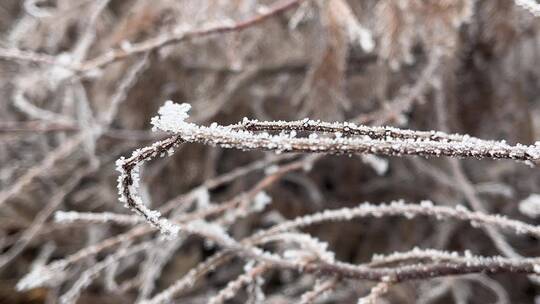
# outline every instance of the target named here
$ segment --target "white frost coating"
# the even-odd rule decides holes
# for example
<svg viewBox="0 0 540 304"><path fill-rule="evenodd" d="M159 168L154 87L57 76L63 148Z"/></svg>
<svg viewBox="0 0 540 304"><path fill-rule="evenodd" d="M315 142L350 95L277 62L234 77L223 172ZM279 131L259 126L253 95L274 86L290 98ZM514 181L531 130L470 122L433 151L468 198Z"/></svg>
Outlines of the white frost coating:
<svg viewBox="0 0 540 304"><path fill-rule="evenodd" d="M327 123L308 119L292 122L275 121L271 122L262 122L246 119L238 125L222 126L215 124L208 126L200 126L187 122L190 104L176 104L168 100L152 120L153 129L166 131L177 135L147 147L135 151L129 159L118 159L117 166L120 175L118 181L120 200L163 233L174 236L179 230L178 226L161 217L160 213L150 209L144 204L139 192L139 168L146 160L173 152L176 145L182 142L194 142L228 148L235 148L245 150L262 150L280 152L297 152L343 154L359 153L363 154L439 156L508 159L536 162L540 161L540 145L527 146L519 144L512 146L503 141L492 141L473 138L466 135L448 134L433 131L425 132L398 129L389 127L370 127L348 123ZM520 225L501 217L494 220L490 216L472 213L468 210L456 209L447 210L442 207L432 207L417 211L418 206L406 206L399 215L412 217L418 214L431 215L437 218L455 217L471 221L473 225L480 224L501 225L516 229L520 233L537 233L540 228ZM373 216L390 211L378 206L376 210L371 211ZM297 130L310 132L309 137L295 137ZM228 218L236 218L252 211L243 209L241 213L233 214ZM381 172L386 169L383 163L378 163L376 168ZM331 133L335 136L316 136L315 133ZM269 134L273 131L279 131L278 135ZM367 212L369 205L360 211ZM390 208L400 207L394 203Z"/></svg>
<svg viewBox="0 0 540 304"><path fill-rule="evenodd" d="M539 3L534 0L514 0L515 4L520 7L528 11L536 17L540 17L540 3Z"/></svg>
<svg viewBox="0 0 540 304"><path fill-rule="evenodd" d="M367 296L360 298L357 302L357 304L377 304L379 301L381 296L387 293L390 285L390 277L383 277L381 281L373 287L372 288Z"/></svg>
<svg viewBox="0 0 540 304"><path fill-rule="evenodd" d="M145 218L145 220L157 228L164 234L170 237L173 237L177 235L179 230L179 226L172 223L166 219L161 217L161 213L147 207L143 202L142 198L139 193L139 182L140 178L139 173L140 163L136 163L134 167L132 168L130 176L124 171L124 166L128 161L122 157L116 161L117 171L121 172L118 178L119 201L125 203L127 208L130 208ZM145 150L152 150L154 146L134 151L130 159L137 158ZM130 197L132 200L132 205L128 204L128 198L125 193L128 192ZM126 189L125 184L130 177L132 182Z"/></svg>
<svg viewBox="0 0 540 304"><path fill-rule="evenodd" d="M439 132L424 132L384 127L374 127L360 126L350 123L328 123L306 119L302 121L290 122L260 122L252 120L246 120L238 125L226 126L213 125L209 126L199 126L185 121L190 106L186 104L175 104L168 100L159 111L159 115L151 120L155 129L171 132L181 137L183 141L215 145L225 148L234 148L246 150L269 150L277 152L346 153L344 154L357 153L387 155L413 155L488 158L540 161L540 146L527 146L519 144L512 146L503 141L482 140L463 135L450 135ZM271 135L265 132L258 133L244 130L251 125L260 130L267 128L279 131L284 128L289 131L303 128L316 128L337 129L365 136L351 136L335 138L310 136L306 137L293 137L288 134Z"/></svg>
<svg viewBox="0 0 540 304"><path fill-rule="evenodd" d="M17 283L16 288L17 291L22 291L45 286L54 286L63 281L65 277L64 269L63 265L53 268L42 265L37 265Z"/></svg>
<svg viewBox="0 0 540 304"><path fill-rule="evenodd" d="M476 255L467 250L462 253L432 249L421 249L416 247L409 252L397 252L386 255L373 255L371 266L381 267L388 264L408 262L410 263L416 260L426 260L451 262L457 264L461 264L470 266L475 265L487 265L485 267L498 265L502 267L519 267L527 264L534 265L534 271L537 272L536 268L538 265L538 259L534 258L508 258L500 256L494 256L488 257Z"/></svg>
<svg viewBox="0 0 540 304"><path fill-rule="evenodd" d="M268 166L264 171L265 174L267 175L271 175L279 171L279 166L275 165L270 165L272 166Z"/></svg>
<svg viewBox="0 0 540 304"><path fill-rule="evenodd" d="M24 92L20 90L16 90L13 96L13 105L19 109L19 110L27 115L32 118L45 121L52 121L58 123L73 124L74 122L71 118L57 113L42 109L38 107L33 104L24 96Z"/></svg>
<svg viewBox="0 0 540 304"><path fill-rule="evenodd" d="M222 226L215 224L209 223L205 221L201 220L195 220L190 222L185 226L185 230L187 230L187 232L197 234L205 237L222 245L234 246L236 245L236 241L228 235L228 233L224 230Z"/></svg>
<svg viewBox="0 0 540 304"><path fill-rule="evenodd" d="M33 0L34 1L28 0L23 2L23 5L25 12L34 17L38 19L42 18L46 18L52 16L53 14L50 9L46 9L39 6L38 5L39 1Z"/></svg>
<svg viewBox="0 0 540 304"><path fill-rule="evenodd" d="M74 74L73 70L68 69L64 66L69 66L73 63L73 59L71 54L67 53L62 53L56 57L59 64L52 66L47 72L47 79L52 87L55 88L59 85L65 80L73 76Z"/></svg>
<svg viewBox="0 0 540 304"><path fill-rule="evenodd" d="M377 174L377 175L382 176L387 172L389 167L389 163L386 159L372 155L368 154L366 155L362 155L361 160L365 163L371 166L373 169Z"/></svg>
<svg viewBox="0 0 540 304"><path fill-rule="evenodd" d="M447 219L455 219L467 221L471 223L473 227L478 226L491 226L513 231L517 234L527 234L540 237L540 227L509 219L500 215L491 215L479 212L473 212L462 206L458 206L454 208L443 206L436 206L429 201L424 201L419 204L406 204L402 199L388 204L383 204L375 205L367 203L362 204L354 208L344 208L332 210L326 210L322 212L296 218L296 219L279 224L265 232L270 234L283 232L305 227L323 222L350 220L355 218L368 217L399 216L403 216L410 218L420 215L433 217L438 220Z"/></svg>
<svg viewBox="0 0 540 304"><path fill-rule="evenodd" d="M271 197L267 195L264 191L262 191L257 193L253 199L253 202L247 201L239 207L230 210L223 216L221 224L225 225L234 223L236 221L241 218L244 218L251 214L255 212L260 212L264 210L268 204L272 201Z"/></svg>
<svg viewBox="0 0 540 304"><path fill-rule="evenodd" d="M151 122L154 127L153 129L154 131L159 130L175 132L179 129L187 127L194 124L185 123L185 120L189 117L188 113L191 108L191 105L186 103L177 104L170 100L167 100L164 104L158 111L159 116L153 117Z"/></svg>
<svg viewBox="0 0 540 304"><path fill-rule="evenodd" d="M332 3L331 9L347 32L349 40L353 43L359 45L364 51L368 53L373 51L375 44L374 40L370 31L363 26L362 26L349 5L344 1L337 1L337 0Z"/></svg>
<svg viewBox="0 0 540 304"><path fill-rule="evenodd" d="M61 296L59 303L66 304L76 303L83 290L89 286L92 282L102 271L119 262L119 260L137 253L149 248L153 243L147 240L146 242L140 243L134 246L125 248L121 248L114 253L110 255L105 259L95 264L91 267L85 270L73 284L70 289Z"/></svg>
<svg viewBox="0 0 540 304"><path fill-rule="evenodd" d="M267 268L267 266L263 264L254 267L252 263L247 263L245 268L245 272L234 280L230 281L225 288L224 288L215 296L211 298L206 302L209 304L224 304L229 299L233 298L244 286L248 285L261 285L265 282L260 277L260 273L265 271Z"/></svg>
<svg viewBox="0 0 540 304"><path fill-rule="evenodd" d="M254 206L252 207L254 211L259 212L263 210L270 202L271 204L272 198L264 191L259 191L254 198Z"/></svg>
<svg viewBox="0 0 540 304"><path fill-rule="evenodd" d="M335 262L335 254L328 249L328 243L321 241L317 238L305 233L291 233L287 232L283 233L275 234L264 237L257 242L260 243L277 242L290 243L294 243L299 245L302 250L292 250L294 251L287 250L285 253L285 257L290 257L291 253L295 258L300 252L304 252L301 256L311 256L313 259L313 253L318 258L326 262L331 263Z"/></svg>
<svg viewBox="0 0 540 304"><path fill-rule="evenodd" d="M538 194L532 194L523 200L519 203L519 211L523 214L527 216L532 218L536 218L540 217L540 195Z"/></svg>
<svg viewBox="0 0 540 304"><path fill-rule="evenodd" d="M303 264L317 259L317 256L312 252L296 249L290 249L283 252L283 257L286 259L298 264Z"/></svg>
<svg viewBox="0 0 540 304"><path fill-rule="evenodd" d="M359 45L365 52L369 53L373 51L375 47L375 42L370 31L359 23L356 19L353 19L348 22L347 30L350 41Z"/></svg>
<svg viewBox="0 0 540 304"><path fill-rule="evenodd" d="M207 187L199 187L193 194L195 198L196 205L198 210L202 210L210 206L210 194Z"/></svg>
<svg viewBox="0 0 540 304"><path fill-rule="evenodd" d="M372 263L393 263L413 259L420 259L443 260L456 260L462 256L457 252L444 251L432 249L421 249L415 246L411 251L403 252L395 252L388 255L382 255L376 254L372 256Z"/></svg>
<svg viewBox="0 0 540 304"><path fill-rule="evenodd" d="M80 221L98 223L102 223L113 222L119 224L130 225L139 223L143 221L140 217L131 215L127 215L115 213L106 212L100 213L92 213L69 211L57 211L54 215L54 221L58 223L71 223Z"/></svg>

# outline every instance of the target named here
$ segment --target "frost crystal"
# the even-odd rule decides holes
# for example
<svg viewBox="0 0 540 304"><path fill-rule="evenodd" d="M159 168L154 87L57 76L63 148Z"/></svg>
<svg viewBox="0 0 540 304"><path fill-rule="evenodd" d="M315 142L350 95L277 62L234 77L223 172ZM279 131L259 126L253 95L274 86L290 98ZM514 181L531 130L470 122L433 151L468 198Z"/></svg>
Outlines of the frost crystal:
<svg viewBox="0 0 540 304"><path fill-rule="evenodd" d="M262 211L272 200L272 199L266 192L262 191L258 193L257 193L254 199L254 203L253 210L256 211Z"/></svg>
<svg viewBox="0 0 540 304"><path fill-rule="evenodd" d="M380 176L384 175L388 170L389 164L388 160L387 160L383 158L367 154L369 155L362 155L362 161L367 164L371 166L376 173Z"/></svg>
<svg viewBox="0 0 540 304"><path fill-rule="evenodd" d="M372 35L370 31L357 22L351 23L348 28L349 39L353 42L357 43L361 46L364 51L368 53L373 51L375 47L375 43Z"/></svg>
<svg viewBox="0 0 540 304"><path fill-rule="evenodd" d="M35 267L27 274L17 283L16 288L19 291L27 290L43 286L53 286L62 281L65 276L63 267L55 267L55 270L43 265L39 265Z"/></svg>
<svg viewBox="0 0 540 304"><path fill-rule="evenodd" d="M186 103L178 104L168 99L158 112L158 116L152 118L151 122L155 130L159 129L165 131L176 131L180 128L186 127L187 122L186 124L185 120L189 117L188 113L191 108L191 105Z"/></svg>
<svg viewBox="0 0 540 304"><path fill-rule="evenodd" d="M515 4L518 6L519 6L528 11L536 17L540 17L540 4L534 0L514 0Z"/></svg>
<svg viewBox="0 0 540 304"><path fill-rule="evenodd" d="M540 195L538 194L531 194L530 196L523 200L519 203L519 211L523 214L528 216L532 218L536 218L540 217Z"/></svg>
<svg viewBox="0 0 540 304"><path fill-rule="evenodd" d="M188 223L185 227L187 231L206 237L214 241L219 242L222 244L234 245L237 242L229 236L225 230L221 226L201 220L195 220Z"/></svg>
<svg viewBox="0 0 540 304"><path fill-rule="evenodd" d="M210 195L207 187L201 187L196 190L195 189L194 196L196 201L197 207L198 210L202 210L209 206L210 204Z"/></svg>

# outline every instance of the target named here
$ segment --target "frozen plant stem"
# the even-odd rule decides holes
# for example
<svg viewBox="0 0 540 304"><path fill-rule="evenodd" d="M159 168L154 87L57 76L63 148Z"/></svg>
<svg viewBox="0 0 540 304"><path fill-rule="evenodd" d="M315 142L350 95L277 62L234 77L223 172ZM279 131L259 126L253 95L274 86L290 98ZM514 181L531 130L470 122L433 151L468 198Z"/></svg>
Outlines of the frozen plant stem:
<svg viewBox="0 0 540 304"><path fill-rule="evenodd" d="M290 9L295 7L305 0L287 0L279 2L266 12L251 17L245 20L234 22L231 24L226 23L215 26L211 26L189 31L175 31L157 36L141 42L131 44L127 49L121 48L111 50L93 59L87 61L80 65L75 67L76 70L85 71L103 67L111 63L134 55L156 50L169 45L196 38L232 32L238 32L256 25L272 17L280 14ZM37 58L42 60L46 60L49 58Z"/></svg>
<svg viewBox="0 0 540 304"><path fill-rule="evenodd" d="M169 45L204 37L241 31L259 24L273 17L281 14L297 6L307 0L286 0L278 2L266 12L258 14L246 19L230 23L226 22L222 22L217 25L211 25L198 29L183 31L175 31L167 32L140 42L134 43L127 43L128 47L121 47L110 50L94 58L80 62L64 63L59 61L57 57L42 53L38 53L14 48L6 48L0 47L0 59L16 61L33 62L50 65L56 65L80 73L102 68L114 62L138 55L158 50ZM93 26L89 26L85 36L85 40L78 51L82 55L87 52L88 43L94 40ZM94 13L94 21L104 7L99 7ZM101 5L106 5L109 1L103 1Z"/></svg>
<svg viewBox="0 0 540 304"><path fill-rule="evenodd" d="M190 104L176 104L168 100L152 120L155 129L173 133L173 136L147 147L137 150L127 159L122 158L117 161L117 170L121 173L118 179L120 201L140 215L149 223L166 235L175 235L179 228L163 218L159 212L151 210L143 203L142 198L138 193L139 181L139 169L144 162L159 156L173 153L175 147L184 142L200 143L228 148L282 152L341 154L366 153L391 156L414 155L427 157L434 156L467 157L475 158L506 159L536 163L540 160L540 147L538 143L531 146L519 145L509 145L502 141L489 141L462 135L452 135L439 132L431 132L404 130L388 127L370 127L346 123L328 123L306 119L302 121L290 122L261 122L245 119L242 123L228 126L221 126L214 123L210 126L199 126L187 121ZM307 137L296 137L296 131L312 133ZM276 135L270 134L266 131L281 132ZM320 137L317 133L322 133Z"/></svg>
<svg viewBox="0 0 540 304"><path fill-rule="evenodd" d="M329 259L315 259L305 264L292 260L282 260L272 265L278 268L299 270L305 273L312 273L320 275L330 275L354 279L378 281L390 281L394 283L412 280L419 280L443 276L473 273L501 273L505 272L534 274L540 271L539 260L535 258L510 259L498 256L488 257L476 256L467 251L463 256L457 253L432 250L415 249L407 253L397 253L386 256L377 256L372 263L366 264L354 265ZM240 242L244 246L236 248L258 248L253 246L283 238L285 232L304 228L325 222L348 221L356 218L373 217L402 216L410 218L420 215L428 216L436 220L451 219L467 221L474 225L490 226L512 231L518 234L540 235L540 228L532 225L498 216L469 211L463 207L452 208L443 206L435 206L431 203L426 201L417 204L404 204L401 200L387 204L374 205L367 203L362 204L354 208L345 208L334 210L327 210L322 212L304 216L281 223L246 238ZM187 275L157 295L147 303L153 304L165 303L175 294L191 287L205 274L225 263L235 255L254 257L251 253L246 254L230 249L220 252L190 271ZM378 267L389 264L408 260L432 260L428 263L413 263L396 267ZM267 263L268 258L260 261ZM285 239L292 240L289 236Z"/></svg>
<svg viewBox="0 0 540 304"><path fill-rule="evenodd" d="M423 132L385 127L372 127L360 126L350 123L327 123L306 119L300 122L259 122L246 119L240 124L228 126L222 126L215 124L208 126L200 126L184 121L189 117L187 113L190 107L187 103L181 105L168 101L159 111L159 116L152 118L154 129L170 132L179 137L182 141L220 146L224 148L235 148L245 150L260 150L282 152L311 153L343 154L366 153L393 156L409 155L462 157L500 159L509 159L523 161L536 162L540 160L540 145L509 145L502 141L492 141L473 138L466 135L451 135L440 132ZM296 137L296 131L316 132L325 133L331 132L333 136L319 136L314 132L308 137ZM272 135L266 132L252 132L257 131L281 131L279 135Z"/></svg>
<svg viewBox="0 0 540 304"><path fill-rule="evenodd" d="M125 203L127 207L133 210L144 218L148 222L166 235L175 236L178 232L179 228L167 220L161 217L160 212L151 210L143 203L142 198L138 193L139 189L139 170L142 163L172 150L173 147L181 142L181 137L175 136L158 142L148 147L143 148L134 152L131 157L127 159L121 158L116 162L117 170L121 172L118 182L120 201Z"/></svg>

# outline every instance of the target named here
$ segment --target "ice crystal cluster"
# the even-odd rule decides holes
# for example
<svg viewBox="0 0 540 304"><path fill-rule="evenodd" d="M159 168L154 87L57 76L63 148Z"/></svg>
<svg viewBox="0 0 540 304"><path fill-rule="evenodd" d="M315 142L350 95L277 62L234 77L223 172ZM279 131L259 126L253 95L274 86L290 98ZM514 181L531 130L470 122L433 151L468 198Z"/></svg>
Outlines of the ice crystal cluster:
<svg viewBox="0 0 540 304"><path fill-rule="evenodd" d="M536 218L540 217L540 195L538 194L530 194L526 199L522 200L519 204L519 208L520 212L532 218Z"/></svg>

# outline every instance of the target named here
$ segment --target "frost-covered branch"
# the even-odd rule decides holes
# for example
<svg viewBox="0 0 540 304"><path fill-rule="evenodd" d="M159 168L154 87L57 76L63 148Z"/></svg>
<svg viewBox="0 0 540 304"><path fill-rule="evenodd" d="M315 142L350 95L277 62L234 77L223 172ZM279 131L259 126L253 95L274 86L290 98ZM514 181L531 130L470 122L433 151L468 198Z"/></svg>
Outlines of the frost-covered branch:
<svg viewBox="0 0 540 304"><path fill-rule="evenodd" d="M503 261L506 258L497 256L495 257L485 257L474 255L469 251L465 251L464 253L445 251L433 249L425 249L416 248L405 252L397 252L386 255L374 255L369 265L373 267L378 267L387 266L391 264L408 263L418 263L419 261L428 260L434 262L440 261L443 262L452 262L458 264L463 264L479 262L486 264L495 263L499 260ZM523 258L529 263L540 265L540 258ZM513 259L517 261L518 259Z"/></svg>
<svg viewBox="0 0 540 304"><path fill-rule="evenodd" d="M246 120L241 125L221 126L214 124L208 127L195 125L186 121L190 107L188 104L178 104L168 101L159 111L159 115L151 120L155 129L175 133L172 137L136 151L128 159L120 158L117 163L117 168L120 173L118 181L120 200L164 233L170 235L177 234L178 228L162 217L160 213L149 209L143 202L138 192L140 166L145 162L156 157L174 153L175 147L184 142L201 143L245 150L266 150L280 152L328 153L333 154L368 153L386 155L404 155L441 156L510 159L525 161L537 161L540 157L540 146L525 146L521 145L511 146L503 142L487 141L460 135L449 135L438 132L420 132L390 128L369 127L336 123L332 124L308 120L300 122L261 122ZM296 137L296 131L331 132L335 137L320 137L314 132L308 137ZM250 130L263 130L282 131L278 135L251 132ZM344 137L343 134L356 136Z"/></svg>
<svg viewBox="0 0 540 304"><path fill-rule="evenodd" d="M191 30L177 30L169 33L165 33L141 42L130 44L129 42L120 48L111 50L78 66L76 70L86 71L102 67L113 62L135 55L155 50L169 45L196 38L231 32L238 32L258 24L272 17L282 13L296 6L306 0L288 0L282 1L260 14L241 21L221 22L216 25L208 25L207 27Z"/></svg>
<svg viewBox="0 0 540 304"><path fill-rule="evenodd" d="M143 41L134 43L124 42L121 47L110 50L94 58L81 63L75 62L64 62L60 60L56 56L13 48L0 48L0 59L23 61L52 65L57 65L78 72L85 72L100 68L119 60L145 53L151 52L169 45L193 39L232 32L238 32L261 23L272 17L287 11L295 7L305 0L285 0L279 2L269 9L261 10L261 13L244 20L238 21L233 21L225 20L217 23L209 24L205 27L187 30L177 29L170 32L160 34L156 36ZM86 38L91 41L93 37L91 29L89 29L90 37ZM101 11L96 10L95 14ZM104 1L105 5L109 1Z"/></svg>
<svg viewBox="0 0 540 304"><path fill-rule="evenodd" d="M109 255L106 259L94 265L88 269L84 271L80 277L67 292L63 294L60 298L60 303L65 304L75 303L80 296L82 290L89 286L96 277L105 269L111 265L128 256L136 254L148 248L154 243L148 241L134 246L122 248L113 254Z"/></svg>
<svg viewBox="0 0 540 304"><path fill-rule="evenodd" d="M528 197L523 200L519 202L519 206L518 208L521 213L531 218L539 218L540 216L540 195L535 193L528 196Z"/></svg>
<svg viewBox="0 0 540 304"><path fill-rule="evenodd" d="M14 48L0 48L0 59L9 60L23 61L40 63L50 65L59 65L63 67L68 67L69 65L60 61L54 56L28 51L18 49Z"/></svg>
<svg viewBox="0 0 540 304"><path fill-rule="evenodd" d="M321 275L336 275L355 279L372 280L376 281L387 280L394 282L432 278L442 276L483 272L490 273L513 272L517 273L536 274L540 273L539 259L534 258L513 259L501 257L484 257L474 256L469 253L462 256L456 253L450 253L431 250L416 250L403 254L396 254L386 257L376 257L377 261L395 262L410 259L427 259L433 262L406 265L397 267L374 268L377 264L352 265L347 263L334 261L332 257L326 259L326 246L314 241L288 234L283 234L281 239L295 241L309 248L316 248L313 252L320 252L319 256L324 258L282 260L273 256L275 264L265 257L261 261L279 268L294 269ZM327 210L323 212L301 217L282 223L253 235L241 241L243 245L236 248L250 248L254 245L261 245L266 242L280 239L279 234L289 231L328 221L348 221L355 218L370 216L380 217L387 216L403 216L411 218L417 215L425 215L438 219L451 218L469 221L475 225L490 225L500 228L512 230L518 233L528 233L535 236L540 236L540 228L517 221L498 216L489 215L478 212L472 212L463 207L454 208L439 206L435 206L429 202L424 202L419 205L405 204L400 201L379 205L363 204L355 208L344 208L336 210ZM191 273L152 299L149 303L162 303L181 290L188 287L194 279L228 261L236 251L229 251L217 255L203 263ZM251 257L258 258L260 254L246 253Z"/></svg>
<svg viewBox="0 0 540 304"><path fill-rule="evenodd" d="M260 234L273 233L277 233L305 227L324 222L333 221L348 221L355 218L368 217L399 216L407 217L411 219L419 215L428 216L437 220L446 219L455 219L470 222L473 227L480 226L489 226L512 231L518 234L527 234L538 237L540 236L540 226L531 225L520 221L510 219L500 215L490 215L479 212L472 212L462 205L455 208L443 206L435 206L431 201L423 201L419 204L406 204L402 201L395 201L388 204L373 205L368 203L365 203L353 208L343 208L335 210L327 210L323 212L297 218L293 220L282 223Z"/></svg>
<svg viewBox="0 0 540 304"><path fill-rule="evenodd" d="M515 273L536 274L540 273L539 259L512 259L501 257L481 257L468 254L463 257L453 253L436 252L435 256L444 256L452 259L445 261L439 261L435 263L420 263L396 267L374 268L368 264L354 265L338 261L331 262L319 260L313 260L300 264L293 261L282 260L275 264L264 258L274 267L285 269L291 269L319 275L335 275L352 279L381 281L393 283L412 280L419 280L444 276L474 273ZM178 292L193 285L195 280L229 260L231 252L221 252L196 267L180 280L145 303L150 303L154 304L167 302ZM395 255L389 259L396 259Z"/></svg>
<svg viewBox="0 0 540 304"><path fill-rule="evenodd" d="M435 131L417 131L385 126L381 127L366 126L348 122L336 122L330 123L317 120L306 119L297 121L262 121L246 119L238 124L237 128L252 131L274 131L285 132L300 131L311 132L328 133L339 136L366 136L372 139L377 139L381 140L390 139L409 139L417 141L424 140L448 142L478 141L482 143L497 143L494 141L487 141L472 137L468 135L451 134Z"/></svg>
<svg viewBox="0 0 540 304"><path fill-rule="evenodd" d="M69 211L68 212L62 211L57 211L54 216L55 222L62 223L84 222L97 223L103 223L112 222L117 224L128 225L132 225L137 224L143 222L142 218L135 216L108 212L98 213L81 212Z"/></svg>
<svg viewBox="0 0 540 304"><path fill-rule="evenodd" d="M209 126L200 126L184 121L189 117L187 113L191 107L187 104L178 104L168 101L159 111L159 115L151 120L155 129L170 132L188 142L193 142L245 150L257 150L283 152L344 154L363 153L400 156L405 155L465 157L499 159L510 159L522 161L538 161L540 157L540 147L536 145L529 146L521 145L510 146L503 141L488 141L457 135L449 135L437 132L419 132L389 128L376 128L362 127L351 124L331 124L314 121L307 119L302 122L294 122L290 123L278 122L263 123L244 119L245 130L241 129L242 124L230 126L220 126L216 124ZM334 130L333 137L323 137L313 133L308 137L296 137L296 130L300 130L329 132ZM269 129L283 132L274 136L265 132L257 133L249 131L249 129ZM356 134L365 136L343 136L349 134Z"/></svg>
<svg viewBox="0 0 540 304"><path fill-rule="evenodd" d="M239 291L243 287L250 284L254 283L254 281L258 280L261 275L271 267L265 264L262 264L254 266L248 263L245 268L245 272L239 276L234 280L229 282L226 287L219 291L219 293L213 297L209 299L208 304L223 304L229 299L233 298Z"/></svg>
<svg viewBox="0 0 540 304"><path fill-rule="evenodd" d="M316 283L312 290L310 290L301 295L300 304L310 304L315 303L316 298L322 297L326 294L330 293L336 286L339 281L338 277L332 277L332 278L316 282Z"/></svg>
<svg viewBox="0 0 540 304"><path fill-rule="evenodd" d="M378 299L388 292L389 286L390 288L391 283L384 279L382 281L378 283L371 289L369 294L366 296L359 299L357 303L360 304L376 304Z"/></svg>
<svg viewBox="0 0 540 304"><path fill-rule="evenodd" d="M125 203L127 207L131 209L143 217L147 221L163 233L170 236L174 236L178 233L179 227L175 225L166 219L161 217L161 213L150 209L143 203L142 198L139 193L139 171L142 164L147 161L153 158L164 155L167 153L172 153L175 146L182 142L180 136L175 136L156 143L151 146L140 149L133 152L131 157L127 158L120 158L116 163L117 169L120 173L118 180L118 185L120 201Z"/></svg>
<svg viewBox="0 0 540 304"><path fill-rule="evenodd" d="M1 206L12 197L19 193L24 187L28 185L36 178L45 173L53 167L55 163L70 154L80 146L89 132L81 132L71 138L55 149L48 153L42 161L37 165L31 168L21 176L8 188L0 191L0 206Z"/></svg>

